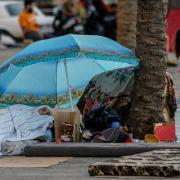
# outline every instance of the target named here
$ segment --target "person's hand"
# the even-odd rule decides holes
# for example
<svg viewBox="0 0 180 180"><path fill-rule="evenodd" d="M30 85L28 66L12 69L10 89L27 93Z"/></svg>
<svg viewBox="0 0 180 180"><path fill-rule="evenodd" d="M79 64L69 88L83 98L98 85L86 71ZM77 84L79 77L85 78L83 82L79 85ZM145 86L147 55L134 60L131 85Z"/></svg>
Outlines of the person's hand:
<svg viewBox="0 0 180 180"><path fill-rule="evenodd" d="M50 115L50 110L46 107L42 107L44 108L39 109L39 114L42 115Z"/></svg>

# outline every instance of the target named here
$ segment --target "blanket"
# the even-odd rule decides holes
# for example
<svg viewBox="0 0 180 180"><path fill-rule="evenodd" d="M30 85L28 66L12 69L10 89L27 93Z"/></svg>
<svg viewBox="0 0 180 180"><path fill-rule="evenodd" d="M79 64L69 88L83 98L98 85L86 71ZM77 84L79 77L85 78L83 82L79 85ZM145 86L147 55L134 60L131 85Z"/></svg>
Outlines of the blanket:
<svg viewBox="0 0 180 180"><path fill-rule="evenodd" d="M7 108L3 109L0 110L0 141L13 141L30 140L44 135L48 126L53 122L53 117L45 115L40 115L38 109L38 108L31 107L23 105L12 105Z"/></svg>
<svg viewBox="0 0 180 180"><path fill-rule="evenodd" d="M37 144L40 142L36 140L26 140L24 141L18 141L14 142L16 141L13 142L9 141L1 142L0 145L0 156L15 156L24 154L24 148L29 145Z"/></svg>

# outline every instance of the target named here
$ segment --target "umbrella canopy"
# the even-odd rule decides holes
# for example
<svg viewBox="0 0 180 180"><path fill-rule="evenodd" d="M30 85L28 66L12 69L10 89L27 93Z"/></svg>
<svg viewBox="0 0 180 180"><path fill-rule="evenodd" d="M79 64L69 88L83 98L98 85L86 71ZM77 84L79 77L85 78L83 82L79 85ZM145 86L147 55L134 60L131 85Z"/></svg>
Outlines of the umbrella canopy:
<svg viewBox="0 0 180 180"><path fill-rule="evenodd" d="M84 88L92 77L100 73L115 69L130 68L136 69L139 65L139 60L135 57L134 52L124 47L118 43L105 37L84 35L64 35L66 36L39 41L32 44L23 50L0 66L0 91L1 95L0 102L8 104L14 103L18 103L34 105L38 105L45 104L53 106L58 104L62 107L67 108L69 105L69 98L75 104L82 92Z"/></svg>
<svg viewBox="0 0 180 180"><path fill-rule="evenodd" d="M90 80L77 104L77 106L82 114L86 113L92 110L93 109L103 105L109 106L111 103L111 106L116 104L116 106L120 107L127 106L131 101L131 94L133 90L134 82L134 69L132 68L124 68L122 69L118 69L102 73L95 76Z"/></svg>

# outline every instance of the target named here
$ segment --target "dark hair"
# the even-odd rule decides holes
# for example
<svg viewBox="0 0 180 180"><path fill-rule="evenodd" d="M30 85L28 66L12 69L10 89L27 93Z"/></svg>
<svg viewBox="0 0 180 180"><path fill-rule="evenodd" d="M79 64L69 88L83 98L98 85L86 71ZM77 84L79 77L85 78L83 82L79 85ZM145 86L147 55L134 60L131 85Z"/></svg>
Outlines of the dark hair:
<svg viewBox="0 0 180 180"><path fill-rule="evenodd" d="M34 1L36 0L24 0L24 4L25 8L29 5L36 2Z"/></svg>
<svg viewBox="0 0 180 180"><path fill-rule="evenodd" d="M67 2L65 4L64 2L63 8L66 10L70 10L73 6L74 8L74 3L72 2Z"/></svg>

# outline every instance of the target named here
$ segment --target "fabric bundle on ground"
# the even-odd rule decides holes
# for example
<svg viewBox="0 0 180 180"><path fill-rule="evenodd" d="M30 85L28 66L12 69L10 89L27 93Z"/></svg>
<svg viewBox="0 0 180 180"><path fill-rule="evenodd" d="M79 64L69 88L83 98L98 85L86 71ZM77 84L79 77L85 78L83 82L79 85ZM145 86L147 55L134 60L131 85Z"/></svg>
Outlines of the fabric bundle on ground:
<svg viewBox="0 0 180 180"><path fill-rule="evenodd" d="M38 108L31 107L23 105L14 105L0 110L0 142L1 144L0 153L3 148L2 146L4 143L2 142L13 141L21 141L32 140L44 135L45 135L47 128L51 125L53 121L53 117L45 115L43 115L43 116L39 114Z"/></svg>
<svg viewBox="0 0 180 180"><path fill-rule="evenodd" d="M104 130L108 129L112 133L108 134L110 136L113 134L116 136L119 136L117 133L113 133L115 129L110 129L113 122L117 122L121 126L126 126L126 132L129 125L130 127L130 122L129 113L131 105L131 98L133 89L134 81L134 68L125 68L123 69L119 69L103 73L100 74L91 79L84 92L77 104L77 106L82 114L83 118L81 125L82 135L83 140L87 141L92 140L93 136L99 134L104 134ZM105 138L108 142L110 141L106 139L113 139L111 138ZM126 142L125 140L120 142ZM114 139L119 139L118 137ZM113 140L109 142L114 142ZM120 141L115 141L118 142Z"/></svg>

